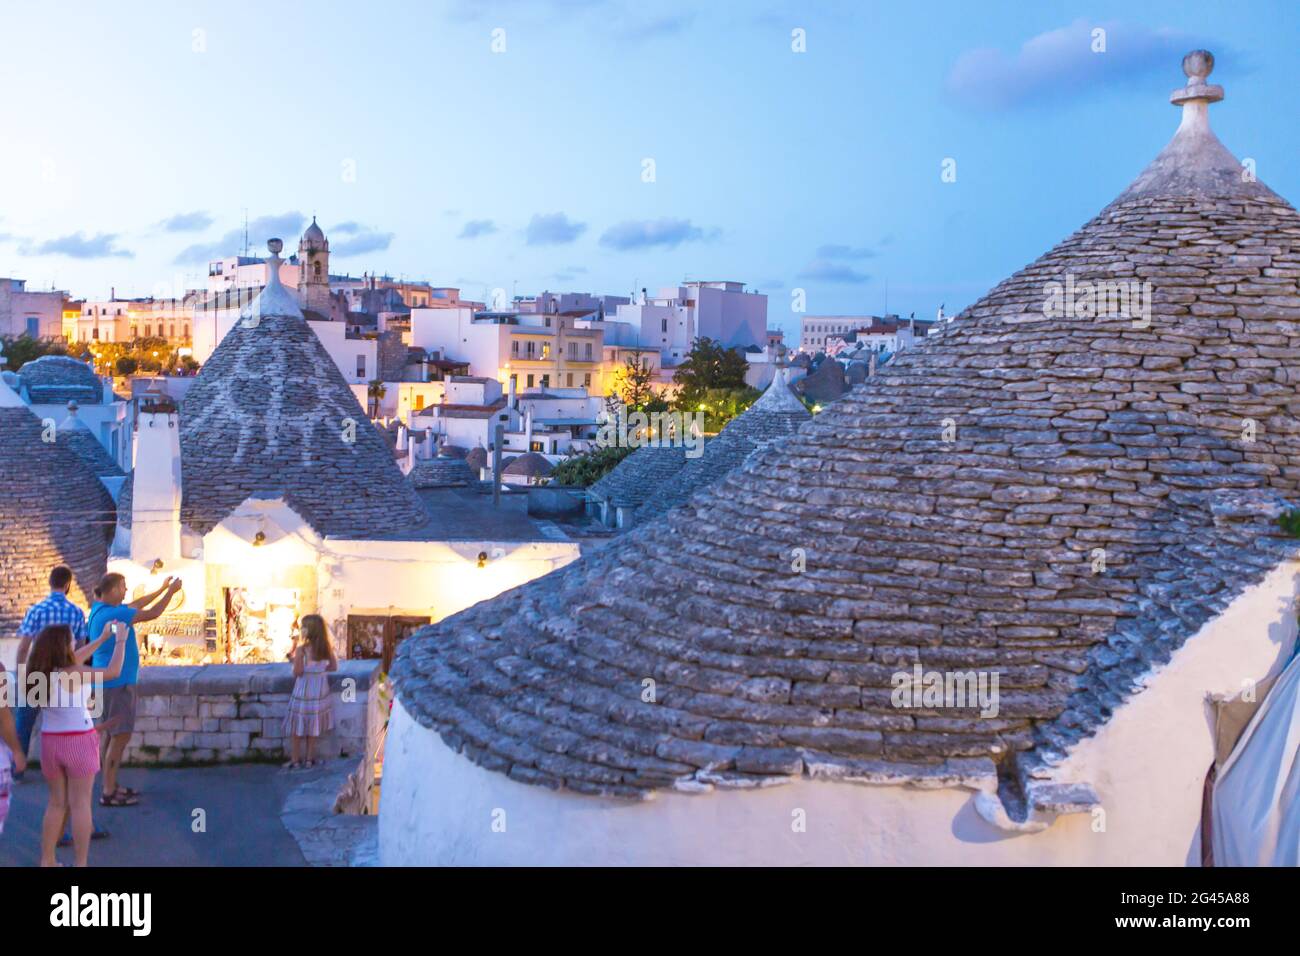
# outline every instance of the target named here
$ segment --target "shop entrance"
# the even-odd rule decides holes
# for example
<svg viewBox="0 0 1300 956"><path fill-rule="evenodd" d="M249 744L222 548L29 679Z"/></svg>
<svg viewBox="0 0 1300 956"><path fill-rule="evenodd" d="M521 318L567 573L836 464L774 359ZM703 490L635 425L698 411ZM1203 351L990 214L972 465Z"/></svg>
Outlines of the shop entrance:
<svg viewBox="0 0 1300 956"><path fill-rule="evenodd" d="M282 662L287 659L298 633L299 611L299 591L291 588L235 588L224 588L225 612L225 637L226 661L230 663L261 663Z"/></svg>
<svg viewBox="0 0 1300 956"><path fill-rule="evenodd" d="M397 645L415 631L431 622L431 618L427 616L403 615L349 615L347 619L348 641L348 658L353 659L381 659L383 673L389 672Z"/></svg>

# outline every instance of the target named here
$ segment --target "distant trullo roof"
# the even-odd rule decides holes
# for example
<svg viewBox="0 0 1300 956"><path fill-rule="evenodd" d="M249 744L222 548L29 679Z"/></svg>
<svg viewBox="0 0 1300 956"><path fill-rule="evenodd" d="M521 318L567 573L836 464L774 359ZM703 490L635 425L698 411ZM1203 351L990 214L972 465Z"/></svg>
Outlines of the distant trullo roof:
<svg viewBox="0 0 1300 956"><path fill-rule="evenodd" d="M551 473L553 467L548 459L536 452L528 452L511 460L510 464L502 468L503 474L525 477L543 477Z"/></svg>
<svg viewBox="0 0 1300 956"><path fill-rule="evenodd" d="M776 441L786 440L813 417L790 389L786 369L780 369L761 397L751 406L724 426L717 437L707 443L698 457L686 458L681 468L671 478L654 488L636 512L635 519L640 523L690 499L696 492L710 485L738 466L757 449Z"/></svg>
<svg viewBox="0 0 1300 956"><path fill-rule="evenodd" d="M803 396L816 403L825 405L838 400L848 389L842 364L834 358L824 356L815 370L800 380L798 386Z"/></svg>
<svg viewBox="0 0 1300 956"><path fill-rule="evenodd" d="M1172 96L1185 115L1173 142L1132 186L1088 224L826 409L789 441L766 447L692 501L558 571L438 623L402 644L393 671L399 701L415 719L476 762L520 781L583 792L636 796L658 787L748 786L795 776L862 781L1020 781L1105 722L1150 670L1295 547L1280 537L1274 519L1300 481L1300 421L1294 411L1300 347L1300 214L1232 160L1207 128L1207 105L1222 92L1205 82L1213 59L1200 51L1184 61L1189 84ZM919 665L925 671L999 673L1001 710L993 720L967 710L897 708L890 700L894 677ZM1086 284L1117 281L1131 300L1097 309ZM1067 285L1077 297L1063 308L1057 299Z"/></svg>
<svg viewBox="0 0 1300 956"><path fill-rule="evenodd" d="M4 573L4 587L0 589L0 634L14 635L28 606L49 594L48 577L53 567L63 563L75 572L73 599L87 604L88 593L105 571L114 503L100 481L64 443L56 440L57 430L41 422L5 383L0 383L0 482L0 566Z"/></svg>
<svg viewBox="0 0 1300 956"><path fill-rule="evenodd" d="M462 458L440 456L432 459L423 459L416 462L407 476L407 480L417 489L432 488L463 487L478 479Z"/></svg>
<svg viewBox="0 0 1300 956"><path fill-rule="evenodd" d="M77 415L78 406L75 401L68 401L68 416L57 427L57 440L70 449L99 477L122 477L125 473L87 426Z"/></svg>
<svg viewBox="0 0 1300 956"><path fill-rule="evenodd" d="M83 361L64 355L46 355L28 362L19 369L17 374L28 391L31 402L39 404L64 404L71 400L83 404L100 404L103 400L103 384L93 370Z"/></svg>
<svg viewBox="0 0 1300 956"><path fill-rule="evenodd" d="M427 516L410 484L404 480L385 442L370 421L329 354L305 320L294 295L279 282L280 240L271 240L267 283L203 366L180 406L183 491L182 520L198 533L206 533L251 495L279 494L321 534L352 538L383 536L426 523Z"/></svg>
<svg viewBox="0 0 1300 956"><path fill-rule="evenodd" d="M687 460L685 447L677 445L644 445L634 450L587 490L596 499L617 507L636 507L643 503L665 482L682 469Z"/></svg>

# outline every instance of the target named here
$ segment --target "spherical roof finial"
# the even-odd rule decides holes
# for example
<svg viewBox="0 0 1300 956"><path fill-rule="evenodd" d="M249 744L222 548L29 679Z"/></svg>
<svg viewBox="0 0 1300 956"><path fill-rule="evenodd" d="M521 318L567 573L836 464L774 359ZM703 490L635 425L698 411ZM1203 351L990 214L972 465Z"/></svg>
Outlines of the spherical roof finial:
<svg viewBox="0 0 1300 956"><path fill-rule="evenodd" d="M283 248L283 241L279 238L270 238L266 244L272 255L278 256Z"/></svg>
<svg viewBox="0 0 1300 956"><path fill-rule="evenodd" d="M1210 51L1199 49L1190 52L1183 57L1182 64L1182 69L1190 81L1189 85L1197 85L1204 82L1213 70L1215 62L1214 56Z"/></svg>
<svg viewBox="0 0 1300 956"><path fill-rule="evenodd" d="M1182 68L1187 78L1186 86L1172 92L1169 99L1174 105L1185 106L1185 116L1189 108L1199 117L1203 117L1206 104L1223 100L1224 92L1221 86L1208 84L1207 79L1214 67L1215 61L1213 54L1205 49L1192 50L1182 59Z"/></svg>

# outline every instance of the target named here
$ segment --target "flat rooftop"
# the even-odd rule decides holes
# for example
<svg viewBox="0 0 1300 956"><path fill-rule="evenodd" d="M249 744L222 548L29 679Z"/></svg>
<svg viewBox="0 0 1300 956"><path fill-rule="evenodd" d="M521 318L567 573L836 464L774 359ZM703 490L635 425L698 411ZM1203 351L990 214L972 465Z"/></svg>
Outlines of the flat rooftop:
<svg viewBox="0 0 1300 956"><path fill-rule="evenodd" d="M520 492L502 492L500 507L494 507L491 493L484 494L472 487L419 489L417 493L429 516L429 521L422 525L384 537L380 540L443 541L559 542L569 540L568 536L553 522L531 518L527 513L527 494Z"/></svg>

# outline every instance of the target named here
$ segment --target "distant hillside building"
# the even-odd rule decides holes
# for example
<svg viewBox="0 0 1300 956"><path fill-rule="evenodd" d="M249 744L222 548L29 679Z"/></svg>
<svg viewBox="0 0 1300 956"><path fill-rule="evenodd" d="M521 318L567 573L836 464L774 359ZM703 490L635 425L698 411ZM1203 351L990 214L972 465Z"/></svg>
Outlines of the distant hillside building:
<svg viewBox="0 0 1300 956"><path fill-rule="evenodd" d="M9 337L28 336L32 338L56 338L63 334L63 313L68 293L61 291L33 291L26 288L26 280L0 277L0 336Z"/></svg>
<svg viewBox="0 0 1300 956"><path fill-rule="evenodd" d="M878 350L892 352L905 348L917 339L924 338L937 323L933 320L903 318L895 313L882 316L863 315L855 316L801 316L800 350L806 352L830 351L846 341L864 343Z"/></svg>

